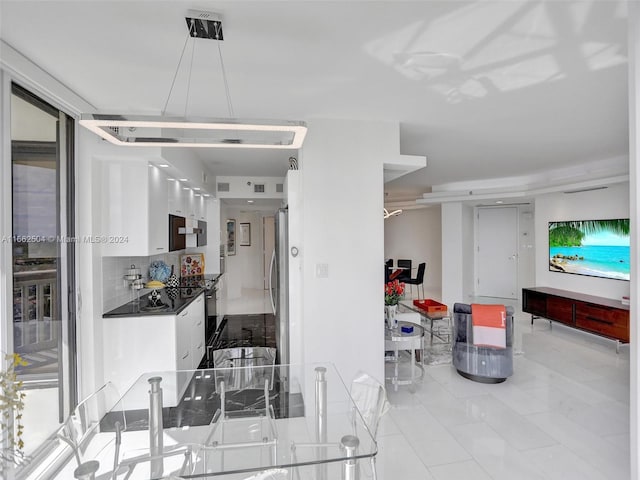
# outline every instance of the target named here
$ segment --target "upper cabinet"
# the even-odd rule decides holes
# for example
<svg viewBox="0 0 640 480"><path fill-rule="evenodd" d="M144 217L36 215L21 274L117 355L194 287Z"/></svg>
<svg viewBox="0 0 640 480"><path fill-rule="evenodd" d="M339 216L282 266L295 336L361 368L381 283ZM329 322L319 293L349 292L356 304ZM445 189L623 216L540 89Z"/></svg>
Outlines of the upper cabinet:
<svg viewBox="0 0 640 480"><path fill-rule="evenodd" d="M195 219L201 221L207 221L207 204L206 197L200 194L195 194L194 199L194 209Z"/></svg>
<svg viewBox="0 0 640 480"><path fill-rule="evenodd" d="M187 217L187 205L186 196L184 192L182 183L177 180L172 180L167 182L168 202L168 213L178 216Z"/></svg>
<svg viewBox="0 0 640 480"><path fill-rule="evenodd" d="M110 160L101 162L102 184L102 230L99 237L105 256L149 256L168 252L168 195L166 175L158 168L149 164L145 161L127 160Z"/></svg>

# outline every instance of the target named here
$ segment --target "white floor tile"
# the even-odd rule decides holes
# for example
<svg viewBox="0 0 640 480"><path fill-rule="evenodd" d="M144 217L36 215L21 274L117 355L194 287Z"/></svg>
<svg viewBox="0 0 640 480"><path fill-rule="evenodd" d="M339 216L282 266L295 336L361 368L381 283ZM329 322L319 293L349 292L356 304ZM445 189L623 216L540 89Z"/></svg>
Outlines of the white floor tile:
<svg viewBox="0 0 640 480"><path fill-rule="evenodd" d="M543 473L530 461L504 438L485 423L478 423L452 427L451 431L456 439L473 457L478 464L489 474L490 478L500 480L545 480Z"/></svg>
<svg viewBox="0 0 640 480"><path fill-rule="evenodd" d="M376 471L380 480L434 480L438 477L433 477L425 466L404 436L400 434L385 436L378 438L378 449L379 453L376 462ZM368 465L362 467L364 474L368 469Z"/></svg>
<svg viewBox="0 0 640 480"><path fill-rule="evenodd" d="M531 450L523 453L524 457L536 464L543 473L546 480L610 480L600 472L594 469L571 451L567 447L559 445Z"/></svg>
<svg viewBox="0 0 640 480"><path fill-rule="evenodd" d="M470 456L444 427L423 406L411 408L390 410L390 413L401 432L425 465L430 466L470 459Z"/></svg>
<svg viewBox="0 0 640 480"><path fill-rule="evenodd" d="M581 458L585 462L602 473L608 478L615 479L625 479L630 477L628 453L599 435L591 432L584 425L574 422L560 413L545 413L528 416L531 422L537 425L560 443L568 448Z"/></svg>
<svg viewBox="0 0 640 480"><path fill-rule="evenodd" d="M461 377L451 365L425 366L425 377L414 385L388 392L392 408L385 438L385 448L403 439L420 461L414 474L406 468L392 479L417 478L432 478L439 480L472 478L486 480L629 479L629 348L622 346L618 355L613 342L554 324L551 328L545 320L537 320L531 325L529 316L522 313L516 304L515 343L521 354L514 356L514 375L500 385L481 384ZM425 477L424 466L431 472L432 477Z"/></svg>
<svg viewBox="0 0 640 480"><path fill-rule="evenodd" d="M491 478L476 461L471 460L469 461L459 462L451 464L435 466L430 468L431 473L436 480L458 480L462 479L485 480L491 480Z"/></svg>

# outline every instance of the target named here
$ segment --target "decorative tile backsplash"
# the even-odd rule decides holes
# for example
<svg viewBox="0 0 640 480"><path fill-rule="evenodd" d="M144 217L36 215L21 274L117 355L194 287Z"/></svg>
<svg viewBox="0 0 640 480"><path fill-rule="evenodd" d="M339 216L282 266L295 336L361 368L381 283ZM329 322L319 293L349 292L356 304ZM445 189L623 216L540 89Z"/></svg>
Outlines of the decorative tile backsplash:
<svg viewBox="0 0 640 480"><path fill-rule="evenodd" d="M169 265L174 265L176 274L179 276L179 253L169 253L146 257L102 257L103 277L103 312L107 312L124 304L133 299L129 282L123 278L132 265L140 269L143 278L146 282L149 278L149 266L152 261L162 260ZM137 295L146 290L132 292Z"/></svg>

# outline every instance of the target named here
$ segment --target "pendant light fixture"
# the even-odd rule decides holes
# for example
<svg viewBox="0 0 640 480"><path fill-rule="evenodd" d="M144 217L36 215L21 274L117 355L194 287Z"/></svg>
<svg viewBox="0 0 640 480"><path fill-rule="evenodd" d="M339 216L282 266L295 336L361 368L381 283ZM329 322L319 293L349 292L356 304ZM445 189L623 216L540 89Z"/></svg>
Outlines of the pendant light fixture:
<svg viewBox="0 0 640 480"><path fill-rule="evenodd" d="M392 216L396 216L402 214L402 209L398 209L391 212L389 212L385 207L384 210L384 219L386 219Z"/></svg>
<svg viewBox="0 0 640 480"><path fill-rule="evenodd" d="M83 114L79 121L81 125L113 144L125 146L249 148L301 149L307 129L305 123L299 121L245 120L234 118L233 110L220 44L223 40L222 22L219 15L210 12L188 11L185 17L188 29L188 33L163 112L161 116L118 114ZM186 113L184 117L172 117L164 115L186 47L189 37L206 39L218 42L218 51L230 118L187 118Z"/></svg>

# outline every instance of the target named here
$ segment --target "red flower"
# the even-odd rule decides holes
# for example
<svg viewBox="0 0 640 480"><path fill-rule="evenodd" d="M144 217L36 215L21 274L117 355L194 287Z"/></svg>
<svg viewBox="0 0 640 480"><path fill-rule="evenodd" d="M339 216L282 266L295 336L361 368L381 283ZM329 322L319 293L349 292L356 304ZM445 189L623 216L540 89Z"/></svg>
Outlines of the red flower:
<svg viewBox="0 0 640 480"><path fill-rule="evenodd" d="M404 293L405 287L404 283L400 283L399 280L395 280L388 282L385 286L385 305L397 305L401 297Z"/></svg>

